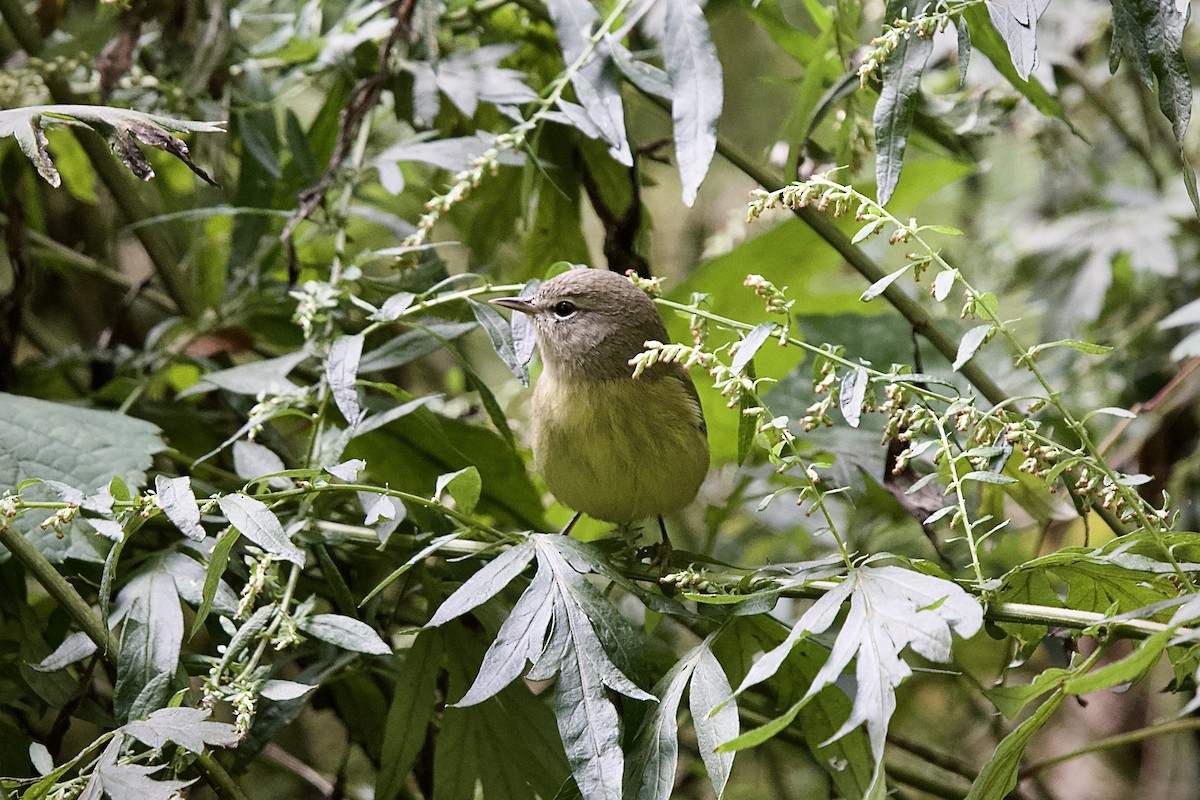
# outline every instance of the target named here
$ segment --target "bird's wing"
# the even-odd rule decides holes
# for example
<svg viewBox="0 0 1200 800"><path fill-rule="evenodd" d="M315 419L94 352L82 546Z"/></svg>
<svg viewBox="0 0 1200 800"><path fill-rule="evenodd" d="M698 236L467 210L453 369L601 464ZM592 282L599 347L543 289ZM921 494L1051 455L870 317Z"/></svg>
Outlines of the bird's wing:
<svg viewBox="0 0 1200 800"><path fill-rule="evenodd" d="M707 434L707 427L699 397L693 381L687 371L677 364L669 364L671 368L666 375L667 380L677 380L682 384L693 410L696 423L702 433Z"/></svg>

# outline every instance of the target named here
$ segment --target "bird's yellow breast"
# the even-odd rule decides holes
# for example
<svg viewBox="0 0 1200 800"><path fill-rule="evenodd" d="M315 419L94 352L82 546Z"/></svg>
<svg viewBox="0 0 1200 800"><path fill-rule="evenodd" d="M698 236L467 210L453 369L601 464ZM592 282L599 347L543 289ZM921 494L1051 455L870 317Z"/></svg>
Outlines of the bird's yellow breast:
<svg viewBox="0 0 1200 800"><path fill-rule="evenodd" d="M578 382L559 379L546 372L541 376L533 395L532 420L534 460L550 491L565 505L597 519L622 524L678 511L693 501L709 467L709 451L701 413L691 388L681 379L670 375L650 380L624 379Z"/></svg>

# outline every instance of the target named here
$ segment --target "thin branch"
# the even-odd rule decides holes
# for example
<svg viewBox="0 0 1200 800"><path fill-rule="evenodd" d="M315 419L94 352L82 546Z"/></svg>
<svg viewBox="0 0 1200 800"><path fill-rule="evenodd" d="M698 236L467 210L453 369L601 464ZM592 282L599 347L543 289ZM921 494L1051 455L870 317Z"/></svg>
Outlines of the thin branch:
<svg viewBox="0 0 1200 800"><path fill-rule="evenodd" d="M95 644L107 662L114 666L117 662L118 643L107 627L75 589L25 536L10 525L0 522L0 542L67 613L80 628Z"/></svg>
<svg viewBox="0 0 1200 800"><path fill-rule="evenodd" d="M1104 738L1077 750L1028 764L1019 771L1022 779L1032 776L1059 764L1088 754L1125 747L1158 736L1192 732L1200 729L1200 718L1186 718L1155 726L1150 726Z"/></svg>

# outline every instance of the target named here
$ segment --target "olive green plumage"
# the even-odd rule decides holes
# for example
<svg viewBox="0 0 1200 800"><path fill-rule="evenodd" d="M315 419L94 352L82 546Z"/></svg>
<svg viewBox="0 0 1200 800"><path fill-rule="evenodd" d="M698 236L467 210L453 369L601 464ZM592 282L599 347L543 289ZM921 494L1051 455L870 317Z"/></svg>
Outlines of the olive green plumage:
<svg viewBox="0 0 1200 800"><path fill-rule="evenodd" d="M568 271L544 283L531 298L493 301L531 316L544 369L534 390L531 413L534 460L550 491L566 506L601 520L623 524L679 511L693 501L710 465L706 429L696 389L687 373L676 364L657 363L634 380L629 362L649 340L668 341L666 330L652 301L627 279L613 272L589 269Z"/></svg>

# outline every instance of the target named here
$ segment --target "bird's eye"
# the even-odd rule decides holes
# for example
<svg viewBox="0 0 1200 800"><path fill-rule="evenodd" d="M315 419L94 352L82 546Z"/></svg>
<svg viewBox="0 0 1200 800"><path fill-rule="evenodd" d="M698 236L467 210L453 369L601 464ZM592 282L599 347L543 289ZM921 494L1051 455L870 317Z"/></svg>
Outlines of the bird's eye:
<svg viewBox="0 0 1200 800"><path fill-rule="evenodd" d="M553 307L553 311L556 317L561 319L565 319L571 316L578 310L576 305L569 301L563 301L556 303Z"/></svg>

